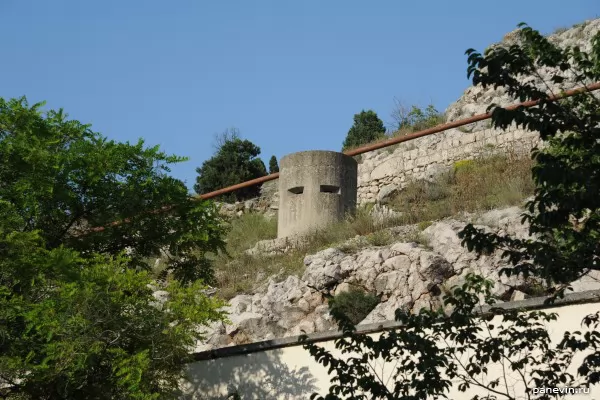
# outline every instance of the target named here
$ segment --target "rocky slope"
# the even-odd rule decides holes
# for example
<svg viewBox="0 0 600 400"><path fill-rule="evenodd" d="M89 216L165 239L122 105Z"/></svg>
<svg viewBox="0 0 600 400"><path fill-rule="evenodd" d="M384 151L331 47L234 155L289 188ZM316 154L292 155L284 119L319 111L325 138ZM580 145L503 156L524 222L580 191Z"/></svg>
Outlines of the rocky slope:
<svg viewBox="0 0 600 400"><path fill-rule="evenodd" d="M378 295L381 301L362 323L369 323L393 319L394 310L402 307L414 310L438 305L444 291L461 282L468 272L478 272L498 282L494 290L506 300L518 299L534 293L532 282L498 276L498 272L505 264L498 253L480 257L462 247L457 234L474 216L438 221L422 232L426 245L403 241L380 247L368 247L352 252L345 252L337 248L330 248L304 257L305 271L301 277L291 276L281 281L273 279L255 294L239 295L232 299L228 308L231 324L214 324L207 332L208 341L196 350L201 350L337 328L328 311L327 298L356 286ZM395 149L372 152L363 156L359 169L359 199L363 202L384 202L386 196L402 188L408 178L431 179L437 172L457 159L475 155L490 149L520 148L529 149L538 139L522 131L497 132L489 128L487 120L476 124L403 144ZM446 111L447 120L452 121L483 113L491 103L503 106L515 103L503 90L476 86L468 88ZM490 211L475 221L490 231L504 232L521 237L527 236L527 227L521 225L519 208ZM271 216L276 214L278 206L276 181L264 185L261 198L243 203L222 206L222 213L233 216L246 212L260 212ZM600 30L600 18L549 36L551 41L562 47L577 46L589 52L591 37ZM290 249L290 242L278 240L260 243L247 254L274 254ZM599 276L591 276L573 284L576 291L600 288ZM548 83L551 71L544 69L534 83L540 87L558 89ZM567 90L581 84L570 78L559 89ZM516 41L514 32L507 35L499 45L508 45Z"/></svg>
<svg viewBox="0 0 600 400"><path fill-rule="evenodd" d="M252 295L238 295L231 300L228 308L230 324L215 324L207 331L208 341L197 349L197 351L293 335L336 329L336 325L328 313L328 297L357 286L380 297L381 301L361 323L368 323L393 320L396 308L405 308L416 311L424 307L439 306L443 293L451 287L461 283L468 272L478 272L498 282L494 290L505 300L521 299L533 290L532 282L498 276L498 270L506 265L498 253L479 256L463 248L457 234L469 220L488 230L527 238L527 227L521 224L521 209L514 207L489 212L477 218L468 214L462 218L439 221L425 229L422 234L426 246L412 242L399 242L386 246L365 248L353 253L346 253L338 248L330 248L304 258L306 268L302 277L290 276L282 281L271 280L263 289ZM596 276L575 283L574 288L578 291L599 288L600 284Z"/></svg>
<svg viewBox="0 0 600 400"><path fill-rule="evenodd" d="M505 93L504 88L483 88L480 85L469 87L457 101L448 107L445 114L448 122L470 117L477 114L485 113L489 105L494 104L505 106L513 104L514 100ZM549 35L548 39L553 43L561 48L578 46L584 51L591 51L591 39L600 29L600 18L583 22L565 30ZM561 86L553 84L550 80L553 71L549 69L539 70L539 76L534 79L532 83L537 87L544 90L550 88L554 91L568 90L582 85L575 81L575 74L569 71L565 72L567 79ZM494 46L511 45L517 40L516 30L504 36L504 40ZM463 128L467 131L474 131L486 128L487 120Z"/></svg>

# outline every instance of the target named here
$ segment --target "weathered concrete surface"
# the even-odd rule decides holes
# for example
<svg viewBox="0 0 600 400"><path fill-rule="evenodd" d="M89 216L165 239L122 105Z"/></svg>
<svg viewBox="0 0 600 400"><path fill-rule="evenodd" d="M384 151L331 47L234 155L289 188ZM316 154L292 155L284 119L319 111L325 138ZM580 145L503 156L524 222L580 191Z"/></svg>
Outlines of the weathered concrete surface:
<svg viewBox="0 0 600 400"><path fill-rule="evenodd" d="M353 158L340 153L329 151L307 151L287 155L280 160L278 233L278 238L304 234L342 219L347 213L355 211L357 197L357 163Z"/></svg>

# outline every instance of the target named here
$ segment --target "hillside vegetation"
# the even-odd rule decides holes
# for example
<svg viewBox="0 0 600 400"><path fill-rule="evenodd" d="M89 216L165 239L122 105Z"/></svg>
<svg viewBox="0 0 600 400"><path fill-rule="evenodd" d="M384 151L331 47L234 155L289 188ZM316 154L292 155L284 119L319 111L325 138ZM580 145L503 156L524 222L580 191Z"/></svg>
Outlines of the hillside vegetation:
<svg viewBox="0 0 600 400"><path fill-rule="evenodd" d="M418 232L434 221L464 212L479 212L507 206L520 205L525 199L533 194L533 183L531 177L532 160L528 157L506 154L479 158L456 163L451 170L431 181L413 181L389 201L391 213L381 216L376 213L373 205L360 206L355 215L312 234L285 253L270 255L261 254L251 255L245 252L261 240L275 239L277 234L277 221L256 213L250 213L231 219L226 241L227 252L215 256L217 287L223 297L230 298L238 294L251 293L275 274L278 279L291 275L300 275L304 270L304 256L329 247L337 247L345 251L355 251L364 246L381 246L400 239L421 241ZM403 230L400 234L385 229L405 225L415 228ZM359 235L363 240L347 241Z"/></svg>

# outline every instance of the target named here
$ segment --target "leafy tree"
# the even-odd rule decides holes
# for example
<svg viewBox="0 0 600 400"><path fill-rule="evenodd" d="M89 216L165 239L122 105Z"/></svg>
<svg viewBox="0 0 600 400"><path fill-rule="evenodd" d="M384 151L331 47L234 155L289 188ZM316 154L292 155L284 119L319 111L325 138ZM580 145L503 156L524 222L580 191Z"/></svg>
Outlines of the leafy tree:
<svg viewBox="0 0 600 400"><path fill-rule="evenodd" d="M260 154L260 148L249 141L241 139L236 130L231 133L225 132L218 143L216 154L195 170L198 174L194 190L199 194L208 193L231 185L268 175L262 159L257 158ZM260 186L256 185L248 188L241 189L229 195L223 195L223 199L229 201L238 200L238 201L256 197L260 194Z"/></svg>
<svg viewBox="0 0 600 400"><path fill-rule="evenodd" d="M269 163L269 174L273 174L274 173L279 172L279 166L277 160L277 159L274 155L270 158Z"/></svg>
<svg viewBox="0 0 600 400"><path fill-rule="evenodd" d="M473 83L484 87L503 86L507 93L522 101L532 100L540 101L538 106L513 110L493 107L493 126L504 130L512 123L531 131L536 131L547 144L544 148L534 150L531 155L535 163L532 174L536 188L533 200L528 203L524 218L534 239L523 240L507 236L489 235L469 225L463 232L464 241L470 250L481 251L501 250L512 266L503 271L509 276L517 274L538 276L547 280L549 284L560 284L562 291L571 282L594 270L599 270L600 240L600 144L600 99L589 91L555 102L549 101L548 88L558 95L564 88L569 76L573 74L576 82L582 85L600 81L600 33L591 40L592 47L589 55L577 47L564 49L558 48L535 30L524 25L519 32L520 41L507 48L502 46L489 49L484 56L471 49L466 52L469 56L469 75L473 75ZM539 70L552 70L550 81L539 89L528 80L516 79L520 75L540 79Z"/></svg>
<svg viewBox="0 0 600 400"><path fill-rule="evenodd" d="M386 130L383 122L379 118L375 112L371 110L367 111L363 110L358 114L354 114L354 123L348 132L347 136L343 144L342 150L346 150L358 147L362 145L376 141L385 137Z"/></svg>
<svg viewBox="0 0 600 400"><path fill-rule="evenodd" d="M41 113L39 103L30 107L25 98L8 100L0 99L0 272L0 396L9 399L151 399L176 398L178 385L191 348L202 336L198 327L222 318L221 302L204 294L204 285L213 279L213 271L204 254L223 248L222 223L211 203L190 201L185 184L167 175L169 165L184 160L161 152L156 148L144 148L142 140L135 145L110 141L79 122L68 119L62 110ZM162 250L170 255L164 283L158 282L149 271L145 258L157 255ZM155 289L162 289L167 298L162 306L153 295ZM95 226L107 226L103 231L89 233L88 229ZM130 223L110 227L110 222L125 219ZM171 214L154 212L170 205Z"/></svg>
<svg viewBox="0 0 600 400"><path fill-rule="evenodd" d="M96 255L92 257L83 257L75 251L62 246L48 251L38 232L20 232L4 228L0 240L1 253L0 268L0 335L3 339L0 349L0 381L8 385L0 390L3 398L14 399L155 399L176 398L183 365L196 341L202 339L197 326L221 319L223 315L215 310L224 304L202 294L203 287L199 281L185 287L172 280L164 289L170 297L163 305L157 306L151 287L156 284L148 273L132 270L126 257Z"/></svg>
<svg viewBox="0 0 600 400"><path fill-rule="evenodd" d="M50 249L63 245L84 253L95 252L114 254L127 250L133 266L140 268L148 267L143 260L164 250L172 255L167 270L184 282L190 282L200 278L211 284L213 273L203 254L223 246L222 235L223 229L215 216L216 210L210 202L192 202L184 183L168 175L170 165L187 160L182 157L166 155L157 147L145 148L143 140L135 144L111 142L78 121L68 120L62 110L43 113L39 111L42 103L29 107L25 99L0 100L0 198L12 204L22 218L23 224L19 229L25 231L38 231ZM76 233L91 227L102 226L125 219L131 221L84 237ZM171 205L178 218L173 218L170 214L152 212Z"/></svg>
<svg viewBox="0 0 600 400"><path fill-rule="evenodd" d="M349 399L410 399L418 400L448 398L450 389L457 383L456 390L466 393L465 399L504 399L515 400L534 395L533 388L556 387L583 387L597 383L600 369L597 363L600 346L598 330L600 319L600 312L586 317L583 322L584 330L572 333L566 332L558 344L553 344L544 324L558 319L556 314L537 311L525 312L500 308L496 303L497 299L492 293L493 283L470 273L463 285L454 289L444 300L445 305L453 311L447 314L442 310L423 310L417 315L398 309L395 318L403 324L402 328L383 332L377 339L365 334L357 334L353 323L342 313L332 310L332 314L340 323L345 336L335 340L335 347L345 355L340 359L329 351L308 342L304 346L319 363L330 367L333 382L326 396L314 395L310 399L326 400ZM579 365L579 378L568 372ZM483 296L489 309L485 310L480 300ZM384 363L393 368L384 372ZM534 398L550 399L550 394ZM533 371L528 375L524 370Z"/></svg>
<svg viewBox="0 0 600 400"><path fill-rule="evenodd" d="M494 306L497 300L492 294L493 283L475 275L469 275L465 284L455 289L443 299L448 310L422 310L417 315L397 309L396 318L403 323L404 328L387 332L377 339L356 333L354 326L343 314L334 313L345 335L336 341L336 347L346 354L342 359L313 344L304 345L314 357L335 375L328 396L312 395L317 399L422 399L445 398L452 384L458 382L457 389L464 392L476 387L482 392L468 394L473 399L517 398L525 393L531 397L533 387L591 386L600 383L600 336L598 332L600 313L589 315L583 321L584 331L565 332L562 341L556 345L551 344L545 323L556 319L556 315L539 312L508 311ZM555 102L549 101L548 89L559 95L570 75L581 85L600 81L600 32L593 37L589 55L576 48L559 49L534 30L522 24L515 44L494 46L483 55L468 49L469 76L473 75L473 83L488 87L502 87L518 101L536 100L535 107L506 110L492 104L492 121L495 128L505 128L513 123L540 134L546 145L533 151L535 194L524 217L532 237L528 239L486 233L468 224L461 233L464 246L479 253L500 250L510 264L500 274L541 278L556 288L556 295L561 295L571 282L599 268L600 142L600 101L589 91ZM391 377L377 375L375 362L386 362L394 368ZM500 376L488 376L494 365L500 368ZM552 73L548 82L543 81L541 71ZM482 298L491 308L485 312L480 303ZM554 394L546 393L535 398L550 399ZM516 374L518 387L511 387Z"/></svg>

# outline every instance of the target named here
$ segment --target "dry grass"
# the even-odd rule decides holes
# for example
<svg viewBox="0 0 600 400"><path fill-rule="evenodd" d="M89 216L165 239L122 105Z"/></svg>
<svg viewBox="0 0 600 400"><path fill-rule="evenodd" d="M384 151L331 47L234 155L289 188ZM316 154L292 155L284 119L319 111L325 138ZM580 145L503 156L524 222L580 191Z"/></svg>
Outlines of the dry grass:
<svg viewBox="0 0 600 400"><path fill-rule="evenodd" d="M437 220L464 212L486 211L496 208L521 204L524 199L533 194L534 186L531 176L532 160L527 156L506 155L457 162L449 172L440 176L433 182L412 182L390 202L390 206L403 213L401 220L405 224L416 224Z"/></svg>
<svg viewBox="0 0 600 400"><path fill-rule="evenodd" d="M239 253L254 246L258 241L276 238L277 234L277 221L275 218L269 219L260 214L254 213L247 213L230 221L229 230L226 239L228 252L235 254Z"/></svg>
<svg viewBox="0 0 600 400"><path fill-rule="evenodd" d="M437 178L433 183L412 182L391 201L390 206L402 212L401 216L390 219L374 219L371 215L369 206L359 208L354 216L308 235L304 243L297 248L285 254L270 256L249 256L243 252L260 240L276 238L276 221L267 219L259 214L247 214L231 221L231 228L227 238L227 250L230 256L220 254L215 257L219 293L226 299L242 293L251 293L266 282L270 276L276 275L282 279L291 275L301 275L305 267L303 261L304 257L329 247L337 247L346 252L358 251L364 245L381 246L389 244L398 239L384 229L393 226L417 224L419 232L405 239L427 244L419 233L433 221L458 214L463 211L472 212L519 204L534 192L531 174L532 161L527 157L505 156L494 156L489 158L463 161L456 163L450 172ZM343 243L357 235L366 237L364 241L353 244Z"/></svg>
<svg viewBox="0 0 600 400"><path fill-rule="evenodd" d="M562 26L557 28L551 33L558 35L563 33L567 31L569 28Z"/></svg>
<svg viewBox="0 0 600 400"><path fill-rule="evenodd" d="M227 254L216 255L213 260L217 274L217 286L221 296L227 299L242 293L251 293L271 276L276 275L282 277L293 275L301 275L305 267L303 261L305 256L336 245L356 236L367 236L367 242L372 245L383 245L391 242L392 236L382 230L388 227L398 225L398 221L390 219L383 221L374 219L370 213L370 207L362 207L357 210L356 214L345 219L345 220L309 234L304 242L296 248L284 254L268 256L248 256L244 251L252 247L258 240L272 239L276 237L276 222L268 221L260 214L248 214L231 221L231 228L227 238Z"/></svg>
<svg viewBox="0 0 600 400"><path fill-rule="evenodd" d="M258 241L272 239L277 236L277 220L267 218L260 214L254 213L249 213L230 220L228 233L226 239L226 253L220 253L214 256L212 260L216 270L217 286L223 297L230 298L240 293L247 293L253 286L253 277L257 277L260 271L268 272L268 268L262 268L258 263L260 259L247 255L244 251L254 246ZM267 262L264 267L269 267Z"/></svg>

